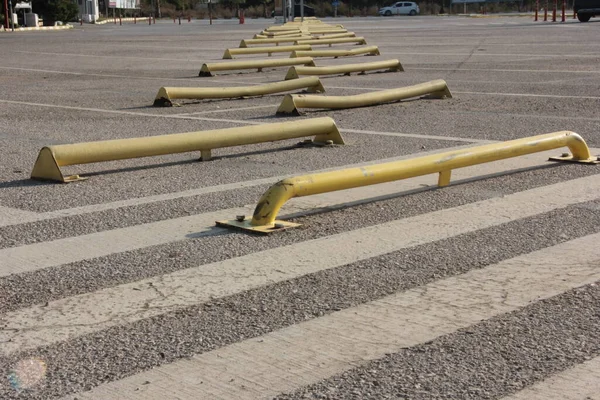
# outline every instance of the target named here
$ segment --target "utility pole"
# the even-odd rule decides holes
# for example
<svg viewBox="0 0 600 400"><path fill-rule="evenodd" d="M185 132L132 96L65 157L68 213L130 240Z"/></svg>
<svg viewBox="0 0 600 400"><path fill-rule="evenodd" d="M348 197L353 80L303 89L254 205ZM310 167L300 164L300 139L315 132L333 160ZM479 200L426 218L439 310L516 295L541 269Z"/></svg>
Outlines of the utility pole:
<svg viewBox="0 0 600 400"><path fill-rule="evenodd" d="M8 0L4 0L4 12L5 18L4 25L6 29L9 29L8 9Z"/></svg>
<svg viewBox="0 0 600 400"><path fill-rule="evenodd" d="M304 0L301 0L300 2L301 12L300 10L301 18L301 22L304 22Z"/></svg>

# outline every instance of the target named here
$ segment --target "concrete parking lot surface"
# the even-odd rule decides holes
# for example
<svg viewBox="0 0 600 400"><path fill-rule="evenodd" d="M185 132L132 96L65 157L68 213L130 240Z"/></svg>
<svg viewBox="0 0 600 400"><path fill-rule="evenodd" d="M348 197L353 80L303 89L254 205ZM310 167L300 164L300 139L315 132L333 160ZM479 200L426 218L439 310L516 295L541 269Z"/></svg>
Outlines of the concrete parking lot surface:
<svg viewBox="0 0 600 400"><path fill-rule="evenodd" d="M264 237L216 227L214 222L251 214L261 194L280 179L309 173L393 161L557 131L573 131L583 136L594 155L600 155L600 22L543 23L524 16L483 18L418 16L414 17L322 19L329 24L338 23L380 48L380 57L316 58L317 66L399 59L406 71L322 76L327 95L354 95L445 79L453 97L444 99L419 98L369 107L339 110L303 109L300 117L274 115L284 95L218 100L180 100L175 108L151 107L159 87L244 87L282 80L288 68L220 72L214 77L197 77L203 62L220 62L223 52L273 24L273 20L225 20L172 23L79 26L62 32L0 32L0 399L432 399L597 399L600 370L600 166L547 162L569 149L558 149L453 171L451 186L437 189L435 175L294 199L284 206L279 216L302 226ZM34 181L29 177L40 148L49 145L149 136L291 121L328 116L335 120L346 144L321 147L298 146L298 139L213 150L213 161L199 162L197 152L62 167L63 172L90 178L69 184ZM236 57L259 60L264 54Z"/></svg>

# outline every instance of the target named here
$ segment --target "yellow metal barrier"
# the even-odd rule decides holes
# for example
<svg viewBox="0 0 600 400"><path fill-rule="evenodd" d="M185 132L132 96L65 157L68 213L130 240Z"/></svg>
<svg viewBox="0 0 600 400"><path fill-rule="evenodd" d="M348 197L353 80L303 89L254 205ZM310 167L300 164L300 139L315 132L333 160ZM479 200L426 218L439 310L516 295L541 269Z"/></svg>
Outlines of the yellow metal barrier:
<svg viewBox="0 0 600 400"><path fill-rule="evenodd" d="M311 34L329 34L346 33L347 31L345 28L341 27L309 27L308 30Z"/></svg>
<svg viewBox="0 0 600 400"><path fill-rule="evenodd" d="M347 32L345 33L341 33L327 34L319 36L314 36L313 38L317 40L329 39L342 38L353 38L357 35L353 32Z"/></svg>
<svg viewBox="0 0 600 400"><path fill-rule="evenodd" d="M331 47L333 44L337 44L354 43L357 45L365 45L367 44L366 40L362 37L356 37L354 38L349 38L317 39L299 40L295 41L295 45L323 45L327 44Z"/></svg>
<svg viewBox="0 0 600 400"><path fill-rule="evenodd" d="M347 96L326 96L304 95L296 95L286 94L276 114L287 114L300 115L298 109L303 108L316 108L339 109L351 108L368 106L401 100L426 95L430 98L451 98L452 96L444 80L437 80L406 87Z"/></svg>
<svg viewBox="0 0 600 400"><path fill-rule="evenodd" d="M287 32L282 33L279 35L269 35L261 33L257 34L254 35L253 39L267 39L278 38L299 37L303 37L309 35L309 33L308 32L304 32L298 31L299 32L285 33Z"/></svg>
<svg viewBox="0 0 600 400"><path fill-rule="evenodd" d="M298 57L331 57L335 58L342 57L346 57L365 54L371 56L380 55L380 52L377 46L367 46L363 47L357 48L350 50L330 50L320 50L300 51L296 51L292 52L290 56L291 58Z"/></svg>
<svg viewBox="0 0 600 400"><path fill-rule="evenodd" d="M455 169L568 146L572 154L550 159L557 161L568 161L592 164L600 163L600 157L592 157L585 142L578 134L567 131L553 133L447 152L421 157L374 165L313 174L285 179L275 184L265 192L257 204L252 219L242 217L232 221L218 221L217 225L231 227L261 233L268 233L299 225L284 221L275 221L280 209L291 198L313 195L394 181L430 174L439 173L438 186L447 186L450 182L451 171Z"/></svg>
<svg viewBox="0 0 600 400"><path fill-rule="evenodd" d="M326 144L331 143L344 144L343 140L334 121L329 117L304 120L300 122L286 122L195 132L156 136L48 146L41 149L31 175L32 179L70 182L85 179L78 175L68 176L63 176L60 167L64 166L144 157L196 151L201 151L201 160L210 160L212 149L276 141L309 136L315 136L314 143L319 144Z"/></svg>
<svg viewBox="0 0 600 400"><path fill-rule="evenodd" d="M304 88L309 92L314 93L323 93L325 90L318 77L308 77L300 79L284 81L252 86L218 88L220 87L201 88L161 87L154 101L154 106L159 106L168 107L173 106L172 99L208 99L237 98L259 96Z"/></svg>
<svg viewBox="0 0 600 400"><path fill-rule="evenodd" d="M294 29L290 30L277 32L270 32L266 30L264 30L258 35L264 36L275 37L293 35L301 34L303 32L299 29Z"/></svg>
<svg viewBox="0 0 600 400"><path fill-rule="evenodd" d="M364 63L338 65L323 67L311 67L295 66L290 68L287 73L285 78L286 80L295 79L302 75L327 75L342 74L349 75L353 72L356 72L364 74L368 71L387 69L388 72L392 72L405 71L398 59L394 60L389 60Z"/></svg>
<svg viewBox="0 0 600 400"><path fill-rule="evenodd" d="M298 50L312 50L312 47L309 45L294 45L290 46L283 46L267 47L245 48L237 48L227 49L223 55L223 59L232 59L234 55L261 54L267 53L270 57L272 53L283 52L290 52Z"/></svg>
<svg viewBox="0 0 600 400"><path fill-rule="evenodd" d="M312 39L312 36L308 35L299 35L297 36L292 36L286 37L288 36L274 38L256 39L243 39L240 43L239 48L246 48L251 45L267 45L274 44L277 46L281 43L293 43L299 40L306 39Z"/></svg>
<svg viewBox="0 0 600 400"><path fill-rule="evenodd" d="M222 71L250 69L257 69L259 73L264 68L283 67L296 65L315 66L314 60L310 57L296 57L297 62L291 62L288 60L294 60L293 58L283 59L266 59L242 61L237 61L217 63L204 63L199 73L199 77L206 77L213 76L213 72Z"/></svg>

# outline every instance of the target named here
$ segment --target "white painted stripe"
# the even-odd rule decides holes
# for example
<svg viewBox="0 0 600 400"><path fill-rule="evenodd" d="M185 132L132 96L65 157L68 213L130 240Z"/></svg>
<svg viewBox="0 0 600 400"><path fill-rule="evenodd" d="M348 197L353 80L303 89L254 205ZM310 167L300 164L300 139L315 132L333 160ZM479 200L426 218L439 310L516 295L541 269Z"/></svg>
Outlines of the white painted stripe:
<svg viewBox="0 0 600 400"><path fill-rule="evenodd" d="M52 104L38 103L18 101L4 100L0 99L0 103L25 105L30 106L54 108L82 111L125 115L147 117L157 118L176 119L201 120L205 121L222 122L249 125L257 125L263 122L257 122L241 120L222 119L202 117L186 116L171 114L157 114L137 112L117 110L100 109L96 108L68 106Z"/></svg>
<svg viewBox="0 0 600 400"><path fill-rule="evenodd" d="M194 59L190 58L184 59L167 58L151 57L124 56L102 55L83 54L73 53L65 53L45 52L31 51L17 50L13 50L14 53L30 54L41 55L51 55L63 57L85 57L94 58L127 59L134 59L156 61L166 61L190 62L201 63L205 61L202 59Z"/></svg>
<svg viewBox="0 0 600 400"><path fill-rule="evenodd" d="M501 96L524 97L549 98L579 99L584 99L599 100L600 96L586 96L564 95L540 94L518 93L487 92L460 91L450 90L454 94L463 94L480 95ZM336 89L355 90L368 92L369 91L380 91L387 90L387 88L356 87L342 86L327 86L331 89Z"/></svg>
<svg viewBox="0 0 600 400"><path fill-rule="evenodd" d="M3 329L0 333L1 351L4 355L65 340L120 324L132 322L173 311L183 307L202 303L216 297L223 297L261 286L344 265L405 248L435 241L547 212L573 204L597 198L600 182L595 176L534 189L500 198L495 198L387 223L264 251L180 271L165 275L54 301L45 306L35 306L7 313L2 316Z"/></svg>
<svg viewBox="0 0 600 400"><path fill-rule="evenodd" d="M385 51L385 55L414 55L455 56L466 57L482 56L499 57L525 57L548 58L595 58L598 56L591 54L564 54L560 53L552 54L517 53L502 53L472 52L457 53L455 52L411 52ZM380 47L384 49L398 46L385 45ZM403 47L403 45L397 45Z"/></svg>
<svg viewBox="0 0 600 400"><path fill-rule="evenodd" d="M453 93L460 94L484 95L501 96L524 97L552 98L577 99L584 99L599 100L600 98L599 96L586 96L564 95L538 94L520 93L512 93L490 92L483 92L461 91L453 91Z"/></svg>
<svg viewBox="0 0 600 400"><path fill-rule="evenodd" d="M459 68L455 70L458 71L487 72L514 72L537 73L545 73L568 74L568 73L575 74L599 74L600 71L590 71L568 70L553 70L519 69L499 69L487 68L483 69L465 68ZM445 71L449 68L440 68L418 67L411 68L411 70L433 70L437 71L441 70Z"/></svg>
<svg viewBox="0 0 600 400"><path fill-rule="evenodd" d="M198 84L199 82L199 78L187 78L165 77L137 76L90 73L86 73L71 71L65 71L42 69L38 69L14 67L0 66L0 69L15 70L29 72L36 72L58 74L82 76L91 77L89 76L98 77L121 78L129 80L136 79L158 81L162 82L167 81L192 81ZM227 84L236 83L240 83L248 85L258 85L262 83L256 83L248 82L249 77L244 77L244 80L210 78L210 83L222 83Z"/></svg>
<svg viewBox="0 0 600 400"><path fill-rule="evenodd" d="M539 383L526 388L511 396L504 397L503 400L546 400L550 399L571 400L600 400L600 356L592 359L560 373L550 377Z"/></svg>
<svg viewBox="0 0 600 400"><path fill-rule="evenodd" d="M187 116L203 114L230 112L249 110L260 109L271 108L276 109L280 103L276 103L278 104L273 104L257 106L242 107L236 108L232 108L218 109L196 112L186 113L174 114L180 116Z"/></svg>
<svg viewBox="0 0 600 400"><path fill-rule="evenodd" d="M63 71L43 69L24 68L16 67L0 66L0 69L14 70L30 72L38 72L69 75L88 76L101 77L118 78L131 79L152 80L159 81L174 80L178 81L187 80L191 81L198 82L198 78L181 78L153 77L133 76L110 74L102 74L82 72L67 71Z"/></svg>
<svg viewBox="0 0 600 400"><path fill-rule="evenodd" d="M239 189L273 183L289 176L281 175L272 177L207 187L130 199L100 204L96 204L41 213L22 214L19 220L9 219L4 220L0 217L0 227L77 215L81 215L132 206L142 205L151 203L231 190ZM360 163L307 172L311 173L327 171L343 168L357 167L405 159L416 156L412 154L403 156ZM438 137L423 135L417 135L389 132L380 132L379 134L403 137L419 137L433 139ZM534 160L531 155L529 160L521 159L525 162L522 167L538 165L544 156L539 155L539 159L535 159L538 164L532 163ZM378 134L374 131L363 131L350 129L341 131L346 132L372 134ZM441 150L419 153L418 156L437 153ZM495 141L474 140L478 143L490 143ZM446 149L446 150L463 148L469 146L458 146ZM466 141L468 140L456 137L456 141ZM503 166L507 168L513 167L514 163ZM444 138L448 140L454 140L454 138Z"/></svg>
<svg viewBox="0 0 600 400"><path fill-rule="evenodd" d="M0 249L0 277L26 272L137 249L184 240L193 233L195 237L214 234L223 230L214 227L214 220L232 219L237 215L251 215L254 205L243 207L220 210L212 212L160 221L73 237L15 247ZM422 177L343 191L337 191L309 197L292 199L284 208L284 212L300 214L320 208L333 208L352 203L366 202L375 197L401 193L418 189L425 190L427 186L432 184L436 181L431 175ZM507 169L524 168L542 164L546 158L538 154L539 158L529 157L481 165L454 171L453 185L460 179L468 179L488 174L496 174Z"/></svg>
<svg viewBox="0 0 600 400"><path fill-rule="evenodd" d="M0 206L0 226L7 225L18 224L24 221L34 220L40 215L34 212L18 209Z"/></svg>
<svg viewBox="0 0 600 400"><path fill-rule="evenodd" d="M529 304L600 279L600 247L596 245L600 239L599 233L501 262L486 268L436 282L283 329L278 331L146 371L125 379L102 385L89 392L76 394L77 399L213 399L247 399L266 398L317 382L374 359L417 345L502 314L516 310Z"/></svg>

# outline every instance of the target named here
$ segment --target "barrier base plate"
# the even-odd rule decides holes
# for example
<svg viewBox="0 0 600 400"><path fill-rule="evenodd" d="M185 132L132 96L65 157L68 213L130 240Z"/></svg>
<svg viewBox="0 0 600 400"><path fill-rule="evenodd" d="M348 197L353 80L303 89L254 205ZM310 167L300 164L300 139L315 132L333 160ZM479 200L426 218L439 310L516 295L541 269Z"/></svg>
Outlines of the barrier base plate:
<svg viewBox="0 0 600 400"><path fill-rule="evenodd" d="M246 219L242 221L237 220L232 220L216 221L216 225L222 227L260 234L267 235L271 233L285 230L291 228L300 226L301 224L291 222L287 221L277 220L272 224L268 225L255 226L251 224L252 216L246 218Z"/></svg>
<svg viewBox="0 0 600 400"><path fill-rule="evenodd" d="M569 155L564 155L556 157L551 157L550 156L549 161L566 162L578 163L589 164L600 164L600 157L591 157L590 159L582 160L574 159L572 155L568 154Z"/></svg>

